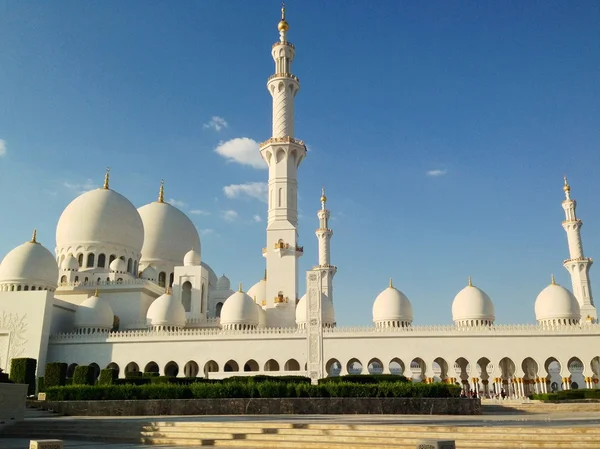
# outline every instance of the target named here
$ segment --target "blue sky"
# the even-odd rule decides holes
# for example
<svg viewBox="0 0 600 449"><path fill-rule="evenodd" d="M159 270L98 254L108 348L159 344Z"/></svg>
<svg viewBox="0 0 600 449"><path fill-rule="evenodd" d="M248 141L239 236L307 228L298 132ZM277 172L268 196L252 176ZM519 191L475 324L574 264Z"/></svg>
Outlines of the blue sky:
<svg viewBox="0 0 600 449"><path fill-rule="evenodd" d="M594 1L414 2L352 0L346 2L288 1L289 37L297 49L294 71L302 85L296 101L296 132L311 148L299 171L300 238L305 249L300 276L316 262L316 214L321 186L326 187L333 218L332 262L339 266L334 288L337 320L340 325L369 324L373 299L387 286L388 278L411 299L417 324L450 323L452 297L466 285L468 276L494 300L498 323L534 322L533 300L555 272L559 284L571 285L561 261L569 256L562 222L562 175L569 175L573 197L578 200L586 256L600 257L600 82L600 3ZM279 3L275 1L78 1L28 2L0 0L0 206L3 210L0 255L28 239L36 226L40 241L53 250L55 225L64 207L82 190L101 186L106 165L111 167L111 187L128 197L137 208L155 199L161 178L165 179L166 196L187 212L201 233L204 260L218 273L249 286L263 276L266 207L260 191L268 171L253 167L252 142L270 138L271 101L264 84L274 68L269 49L278 37ZM233 162L214 151L222 144L245 164ZM592 267L592 281L600 281L600 270Z"/></svg>

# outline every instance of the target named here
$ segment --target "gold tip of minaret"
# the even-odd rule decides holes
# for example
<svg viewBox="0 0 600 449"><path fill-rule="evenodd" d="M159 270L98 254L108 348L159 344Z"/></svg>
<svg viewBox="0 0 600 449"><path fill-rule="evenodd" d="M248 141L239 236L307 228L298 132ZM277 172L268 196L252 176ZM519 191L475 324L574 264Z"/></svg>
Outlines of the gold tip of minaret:
<svg viewBox="0 0 600 449"><path fill-rule="evenodd" d="M105 175L103 188L105 189L109 189L109 179L110 167L107 167Z"/></svg>
<svg viewBox="0 0 600 449"><path fill-rule="evenodd" d="M567 177L565 174L564 178L564 182L563 189L565 192L569 192L570 190L570 186L567 179Z"/></svg>
<svg viewBox="0 0 600 449"><path fill-rule="evenodd" d="M389 279L389 288L393 288L393 282L391 276Z"/></svg>
<svg viewBox="0 0 600 449"><path fill-rule="evenodd" d="M37 229L34 228L32 236L31 243L38 243L37 240Z"/></svg>
<svg viewBox="0 0 600 449"><path fill-rule="evenodd" d="M161 203L165 202L164 201L164 178L161 182L159 190L158 202Z"/></svg>
<svg viewBox="0 0 600 449"><path fill-rule="evenodd" d="M240 281L239 285L239 289L238 292L243 292L242 284Z"/></svg>
<svg viewBox="0 0 600 449"><path fill-rule="evenodd" d="M281 15L281 19L279 23L278 24L278 29L280 32L283 31L288 31L289 29L289 25L285 18L285 4L286 3L282 2Z"/></svg>
<svg viewBox="0 0 600 449"><path fill-rule="evenodd" d="M552 274L551 277L551 285L557 285L556 283L554 274Z"/></svg>
<svg viewBox="0 0 600 449"><path fill-rule="evenodd" d="M473 286L472 281L472 279L470 275L468 278L468 286L472 287Z"/></svg>
<svg viewBox="0 0 600 449"><path fill-rule="evenodd" d="M165 294L170 295L172 292L171 287L169 286L167 286L165 292Z"/></svg>

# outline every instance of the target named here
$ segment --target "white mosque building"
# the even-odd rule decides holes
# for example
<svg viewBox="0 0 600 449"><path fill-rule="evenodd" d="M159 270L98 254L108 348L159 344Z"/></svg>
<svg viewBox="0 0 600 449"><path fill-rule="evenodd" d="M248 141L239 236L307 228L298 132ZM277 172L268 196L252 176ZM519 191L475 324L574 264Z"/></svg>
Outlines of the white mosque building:
<svg viewBox="0 0 600 449"><path fill-rule="evenodd" d="M306 273L307 294L298 291L298 260L304 249L298 245L297 172L307 153L304 143L294 136L294 99L301 85L291 70L296 48L287 38L289 26L283 8L278 41L271 47L276 70L266 85L273 101L272 137L260 145L260 152L268 168L268 220L263 255L266 260L265 276L247 291L233 287L225 276L218 278L212 268L202 260L201 244L196 227L182 211L165 202L162 183L157 201L136 209L127 198L110 188L108 170L102 187L83 194L68 204L57 223L55 255L38 241L35 230L32 239L7 253L0 266L0 368L8 371L12 357L30 357L38 360L38 375L42 377L47 361L67 362L70 374L78 364L93 364L97 369L109 367L117 369L121 378L132 372L158 372L164 375L221 378L233 375L306 375L314 379L344 374L397 373L421 382L457 382L488 395L503 389L515 396L558 389L598 388L600 353L598 346L600 331L588 273L593 260L584 256L580 232L582 221L576 217L576 201L571 198L569 184L564 180L564 228L568 237L569 258L563 262L572 279L572 292L553 281L541 291L534 303L537 325L495 325L495 308L488 294L470 283L456 295L452 304L453 325L413 326L412 302L391 283L373 302L373 327L337 327L334 308L334 279L337 269L331 262L331 229L324 191L317 214L318 265Z"/></svg>

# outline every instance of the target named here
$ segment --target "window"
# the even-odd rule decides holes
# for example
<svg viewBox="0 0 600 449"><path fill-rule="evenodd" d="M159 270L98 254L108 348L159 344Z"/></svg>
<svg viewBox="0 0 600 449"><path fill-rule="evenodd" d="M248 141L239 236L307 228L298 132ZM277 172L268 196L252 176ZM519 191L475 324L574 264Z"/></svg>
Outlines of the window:
<svg viewBox="0 0 600 449"><path fill-rule="evenodd" d="M164 272L160 272L158 278L158 282L159 286L164 287L166 286L166 273Z"/></svg>
<svg viewBox="0 0 600 449"><path fill-rule="evenodd" d="M132 258L129 258L127 264L127 269L128 273L133 274L133 262Z"/></svg>
<svg viewBox="0 0 600 449"><path fill-rule="evenodd" d="M105 254L100 254L98 257L98 265L96 265L100 268L105 268L106 262L106 258Z"/></svg>
<svg viewBox="0 0 600 449"><path fill-rule="evenodd" d="M215 315L216 317L220 317L221 313L221 310L223 306L223 304L222 302L218 302L216 306Z"/></svg>
<svg viewBox="0 0 600 449"><path fill-rule="evenodd" d="M78 257L78 264L80 268L83 266L83 254L79 254Z"/></svg>
<svg viewBox="0 0 600 449"><path fill-rule="evenodd" d="M174 273L171 273L169 279L169 287L172 287L174 280Z"/></svg>
<svg viewBox="0 0 600 449"><path fill-rule="evenodd" d="M109 260L109 264L113 262L116 258L117 257L113 254L114 255L110 255Z"/></svg>
<svg viewBox="0 0 600 449"><path fill-rule="evenodd" d="M192 287L191 283L187 280L182 286L182 303L186 312L191 312Z"/></svg>
<svg viewBox="0 0 600 449"><path fill-rule="evenodd" d="M95 257L96 256L92 253L89 253L87 256L87 260L86 267L94 267Z"/></svg>

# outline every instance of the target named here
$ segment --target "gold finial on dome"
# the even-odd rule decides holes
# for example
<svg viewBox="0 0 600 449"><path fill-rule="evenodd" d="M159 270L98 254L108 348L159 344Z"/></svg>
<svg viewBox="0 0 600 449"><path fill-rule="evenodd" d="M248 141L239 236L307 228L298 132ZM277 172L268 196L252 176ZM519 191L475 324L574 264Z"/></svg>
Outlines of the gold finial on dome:
<svg viewBox="0 0 600 449"><path fill-rule="evenodd" d="M107 167L105 175L103 188L105 189L109 189L109 179L110 167Z"/></svg>
<svg viewBox="0 0 600 449"><path fill-rule="evenodd" d="M31 241L29 242L34 243L38 243L37 240L37 229L34 228Z"/></svg>
<svg viewBox="0 0 600 449"><path fill-rule="evenodd" d="M238 292L241 292L239 293L243 292L242 284L240 281L239 286Z"/></svg>
<svg viewBox="0 0 600 449"><path fill-rule="evenodd" d="M564 182L563 191L565 192L569 192L570 190L570 186L567 179L567 177L565 174L564 178Z"/></svg>
<svg viewBox="0 0 600 449"><path fill-rule="evenodd" d="M285 18L285 2L282 2L281 15L281 19L279 23L278 24L278 29L280 32L283 31L288 31L289 29L289 25Z"/></svg>
<svg viewBox="0 0 600 449"><path fill-rule="evenodd" d="M161 182L159 190L158 202L161 203L165 202L164 201L164 178Z"/></svg>
<svg viewBox="0 0 600 449"><path fill-rule="evenodd" d="M327 199L326 195L325 194L325 190L326 189L322 188L322 192L320 200L322 203L326 203Z"/></svg>
<svg viewBox="0 0 600 449"><path fill-rule="evenodd" d="M391 276L389 279L389 288L394 288L393 286L393 282Z"/></svg>
<svg viewBox="0 0 600 449"><path fill-rule="evenodd" d="M167 286L165 292L166 295L170 295L172 292L171 287L169 286Z"/></svg>
<svg viewBox="0 0 600 449"><path fill-rule="evenodd" d="M554 274L552 274L551 277L551 285L557 285L556 283Z"/></svg>
<svg viewBox="0 0 600 449"><path fill-rule="evenodd" d="M95 297L99 297L99 291L97 287L96 287L94 291L94 292L93 296Z"/></svg>
<svg viewBox="0 0 600 449"><path fill-rule="evenodd" d="M470 277L469 275L468 280L468 286L473 287L471 275Z"/></svg>

